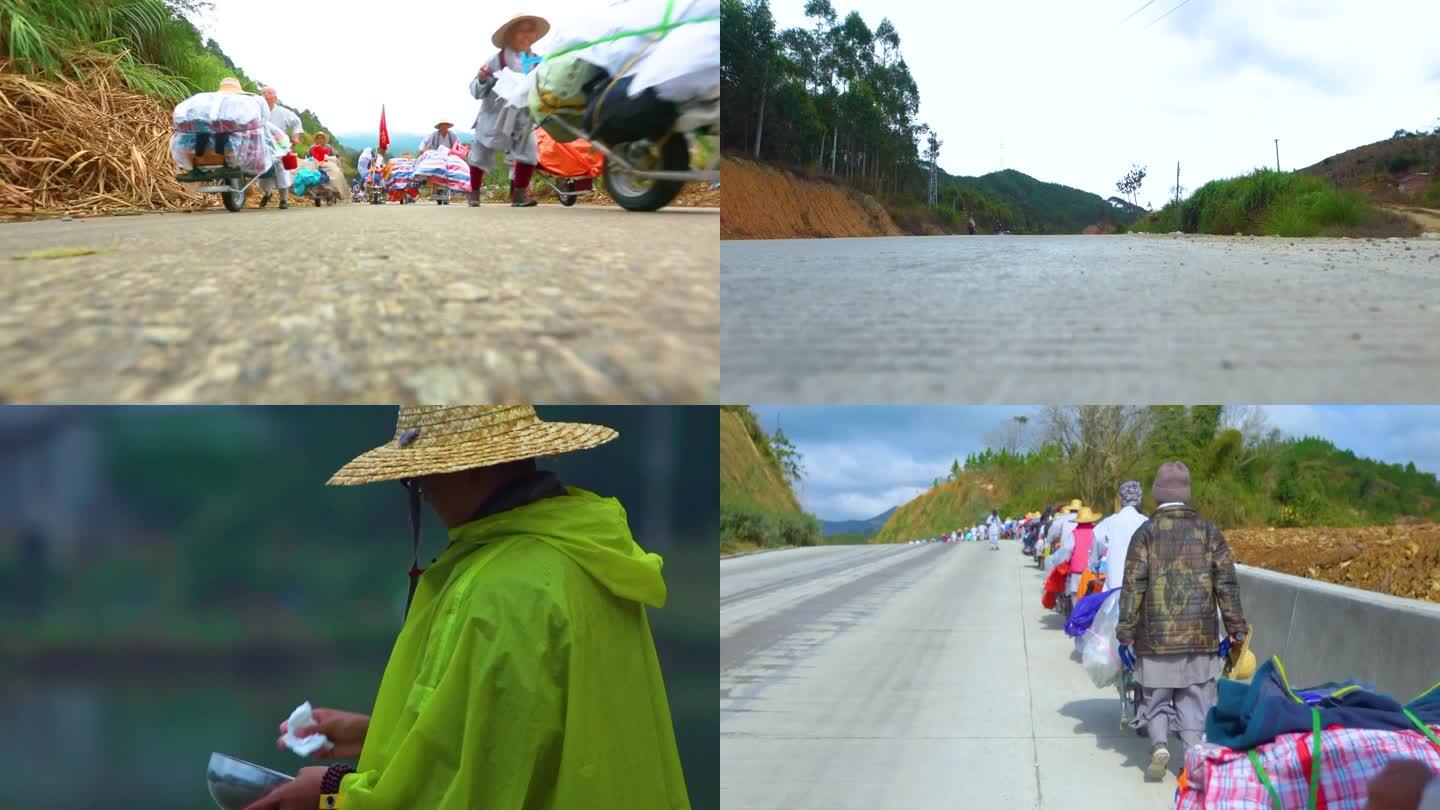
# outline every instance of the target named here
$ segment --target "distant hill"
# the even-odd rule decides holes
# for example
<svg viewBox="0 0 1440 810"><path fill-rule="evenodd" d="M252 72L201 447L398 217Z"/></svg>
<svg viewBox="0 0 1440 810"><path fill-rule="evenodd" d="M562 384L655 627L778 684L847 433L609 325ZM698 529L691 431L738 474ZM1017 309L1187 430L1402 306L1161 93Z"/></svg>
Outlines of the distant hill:
<svg viewBox="0 0 1440 810"><path fill-rule="evenodd" d="M889 519L898 507L893 507L883 513L868 519L860 520L840 520L836 521L822 520L822 530L824 535L851 534L855 533L869 535L879 530Z"/></svg>
<svg viewBox="0 0 1440 810"><path fill-rule="evenodd" d="M721 553L790 545L817 545L821 538L820 522L802 509L784 473L771 436L764 431L754 414L747 406L722 406L720 413L720 465Z"/></svg>
<svg viewBox="0 0 1440 810"><path fill-rule="evenodd" d="M391 144L390 151L394 156L404 151L412 151L429 136L430 132L417 133L390 131ZM362 133L337 134L335 137L347 146L359 152L368 147L374 147L378 139L378 131ZM473 133L458 128L453 131L460 140L467 142L473 139Z"/></svg>
<svg viewBox="0 0 1440 810"><path fill-rule="evenodd" d="M1020 218L1010 230L1029 233L1081 233L1093 226L1129 225L1145 213L1144 209L1117 198L1106 199L1095 194L1059 184L1041 181L1016 170L1007 169L977 177L952 178L960 188L970 187L990 197L1003 201L1019 214Z"/></svg>

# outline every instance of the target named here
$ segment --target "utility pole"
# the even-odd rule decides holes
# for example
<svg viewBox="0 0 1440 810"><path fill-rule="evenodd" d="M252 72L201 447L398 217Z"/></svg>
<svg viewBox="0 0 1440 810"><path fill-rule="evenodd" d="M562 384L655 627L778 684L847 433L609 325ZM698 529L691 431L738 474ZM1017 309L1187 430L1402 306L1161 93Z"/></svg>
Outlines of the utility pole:
<svg viewBox="0 0 1440 810"><path fill-rule="evenodd" d="M1275 141L1276 157L1277 173L1281 171L1280 165L1280 161L1278 147L1278 137Z"/></svg>
<svg viewBox="0 0 1440 810"><path fill-rule="evenodd" d="M1176 195L1175 200L1177 206L1180 202L1180 162L1177 160L1177 176L1175 188Z"/></svg>

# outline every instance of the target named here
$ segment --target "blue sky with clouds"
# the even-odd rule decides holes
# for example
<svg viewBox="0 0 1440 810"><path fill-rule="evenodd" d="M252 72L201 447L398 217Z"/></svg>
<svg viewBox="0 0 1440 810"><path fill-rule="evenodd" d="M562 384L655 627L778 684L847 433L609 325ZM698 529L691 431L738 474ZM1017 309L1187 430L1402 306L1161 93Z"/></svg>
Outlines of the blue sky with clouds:
<svg viewBox="0 0 1440 810"><path fill-rule="evenodd" d="M753 406L764 427L772 432L778 423L803 454L807 475L796 492L807 510L829 520L868 518L906 501L928 488L934 478L946 475L952 460L984 448L987 433L1018 415L1036 415L1038 408L1025 406ZM1397 463L1413 462L1420 468L1440 475L1440 406L1264 406L1267 423L1289 435L1318 435L1359 455Z"/></svg>

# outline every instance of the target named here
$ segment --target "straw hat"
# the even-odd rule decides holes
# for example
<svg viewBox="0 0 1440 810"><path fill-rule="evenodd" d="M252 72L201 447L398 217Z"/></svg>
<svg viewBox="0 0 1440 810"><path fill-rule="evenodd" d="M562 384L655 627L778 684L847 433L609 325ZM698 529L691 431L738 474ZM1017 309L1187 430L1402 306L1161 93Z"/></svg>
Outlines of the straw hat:
<svg viewBox="0 0 1440 810"><path fill-rule="evenodd" d="M442 127L449 127L453 128L454 124L451 122L442 120L434 126L436 130L440 129Z"/></svg>
<svg viewBox="0 0 1440 810"><path fill-rule="evenodd" d="M550 29L550 24L545 18L534 15L517 14L496 30L492 37L492 44L498 48L507 48L510 31L513 27L525 21L531 21L535 23L537 30L537 41L545 36Z"/></svg>
<svg viewBox="0 0 1440 810"><path fill-rule="evenodd" d="M327 485L351 485L407 479L454 472L594 448L615 439L619 432L609 427L579 423L541 421L530 405L508 406L486 405L482 406L401 406L393 440L352 460L332 476Z"/></svg>
<svg viewBox="0 0 1440 810"><path fill-rule="evenodd" d="M1076 518L1076 522L1081 524L1098 522L1103 516L1089 507L1082 505Z"/></svg>
<svg viewBox="0 0 1440 810"><path fill-rule="evenodd" d="M1070 512L1078 512L1083 507L1083 503L1081 499L1074 499L1061 511Z"/></svg>
<svg viewBox="0 0 1440 810"><path fill-rule="evenodd" d="M243 86L237 78L232 77L228 77L222 80L216 92L244 92Z"/></svg>

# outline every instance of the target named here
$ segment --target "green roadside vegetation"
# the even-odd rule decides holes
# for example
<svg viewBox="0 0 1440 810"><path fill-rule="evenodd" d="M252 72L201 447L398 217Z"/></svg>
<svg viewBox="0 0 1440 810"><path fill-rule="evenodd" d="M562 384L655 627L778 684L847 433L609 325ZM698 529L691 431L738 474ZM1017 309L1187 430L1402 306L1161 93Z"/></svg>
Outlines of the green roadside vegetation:
<svg viewBox="0 0 1440 810"><path fill-rule="evenodd" d="M1142 218L1130 228L1136 232L1169 233L1270 235L1287 237L1401 235L1415 229L1407 221L1382 210L1363 192L1353 189L1342 189L1326 179L1308 174L1260 169L1248 175L1207 183L1190 197L1178 203L1172 202L1159 211Z"/></svg>
<svg viewBox="0 0 1440 810"><path fill-rule="evenodd" d="M1356 456L1319 437L1283 437L1279 432L1234 425L1221 406L1162 406L1135 408L1093 407L1048 409L1030 449L988 449L957 461L946 480L899 508L871 542L902 542L930 537L978 522L992 507L1011 517L1079 496L1104 514L1114 511L1117 485L1126 479L1140 480L1147 490L1145 508L1156 506L1147 489L1162 461L1183 460L1192 471L1192 501L1205 516L1225 528L1260 526L1300 527L1305 526L1348 527L1440 519L1440 480L1410 464L1390 464Z"/></svg>
<svg viewBox="0 0 1440 810"><path fill-rule="evenodd" d="M799 455L778 427L773 434L766 432L748 406L720 406L720 532L721 554L728 554L786 546L811 546L823 543L820 520L802 510L792 486L803 475Z"/></svg>

